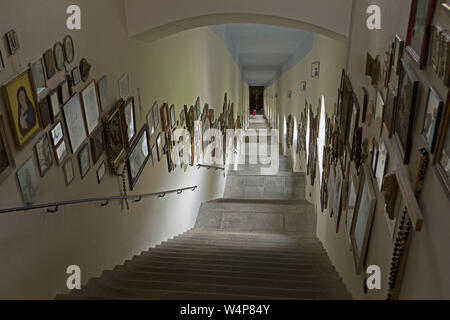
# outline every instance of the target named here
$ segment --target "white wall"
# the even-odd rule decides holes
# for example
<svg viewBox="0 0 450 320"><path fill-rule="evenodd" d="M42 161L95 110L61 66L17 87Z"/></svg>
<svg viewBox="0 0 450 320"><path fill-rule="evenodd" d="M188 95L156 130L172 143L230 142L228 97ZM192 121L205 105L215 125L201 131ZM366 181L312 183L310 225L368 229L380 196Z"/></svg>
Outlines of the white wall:
<svg viewBox="0 0 450 320"><path fill-rule="evenodd" d="M241 75L221 39L206 28L188 31L148 44L129 39L127 34L123 0L70 1L66 0L21 0L1 2L0 33L4 34L12 28L16 28L22 49L15 55L10 57L2 46L6 69L0 73L0 82L4 83L25 68L31 61L40 56L57 41L61 41L66 34L73 35L76 62L85 57L93 66L91 78L98 80L104 73L108 75L110 98L113 102L118 96L117 80L126 72L130 74L131 93L136 99L136 119L139 130L143 125L148 111L155 100L175 104L177 117L184 104L193 105L198 95L202 102L215 109L215 117L221 113L224 93L234 102L237 114L248 100L248 87L241 79ZM75 264L81 266L83 282L149 248L194 226L200 202L222 196L224 184L222 172L191 168L185 173L179 169L169 175L165 158L156 167L146 166L133 193L155 192L185 186L198 185L198 192L184 192L181 196L168 196L163 200L144 200L138 204L130 203L131 211L122 210L117 202L105 208L95 204L61 208L55 215L42 210L0 215L0 298L53 298L57 292L65 292L66 272L67 265ZM97 164L81 182L79 173L77 155L72 155L76 179L69 187L65 186L62 168L54 165L44 178L40 179L41 193L36 203L42 203L71 199L120 194L121 180L107 175L99 186L96 179ZM0 186L0 208L23 205L15 171ZM82 29L78 31L67 31L65 10L69 4L78 4L82 11ZM35 142L45 133L43 129L22 151L14 149L14 157L18 168L31 156L37 164L33 150ZM61 71L48 83L53 89L64 75ZM7 121L6 106L0 100L0 112ZM5 123L10 145L13 141L9 125ZM142 106L138 102L138 88L140 88ZM82 83L75 90L83 89ZM74 61L69 70L76 66Z"/></svg>

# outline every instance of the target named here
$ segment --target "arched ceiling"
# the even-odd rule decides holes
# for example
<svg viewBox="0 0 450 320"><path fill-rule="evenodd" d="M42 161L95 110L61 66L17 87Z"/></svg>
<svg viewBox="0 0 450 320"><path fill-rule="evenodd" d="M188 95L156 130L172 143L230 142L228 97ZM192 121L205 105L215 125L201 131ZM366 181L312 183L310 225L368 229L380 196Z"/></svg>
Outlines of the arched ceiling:
<svg viewBox="0 0 450 320"><path fill-rule="evenodd" d="M289 69L305 56L312 48L314 40L314 34L310 32L296 29L258 24L231 24L227 25L210 26L211 30L223 39L228 49L240 68L244 79L249 85L258 86L266 86L276 79L285 71Z"/></svg>

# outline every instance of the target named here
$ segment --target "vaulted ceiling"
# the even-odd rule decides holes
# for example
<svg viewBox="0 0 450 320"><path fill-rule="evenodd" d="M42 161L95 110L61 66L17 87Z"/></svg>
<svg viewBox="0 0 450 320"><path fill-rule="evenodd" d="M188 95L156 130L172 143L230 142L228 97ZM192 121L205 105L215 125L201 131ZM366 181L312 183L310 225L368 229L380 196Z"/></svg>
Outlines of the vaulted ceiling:
<svg viewBox="0 0 450 320"><path fill-rule="evenodd" d="M209 27L224 40L228 49L234 58L240 68L243 75L243 79L251 86L268 86L274 81L283 73L288 70L300 61L312 48L314 40L314 33L296 29L266 25L256 24L227 24Z"/></svg>

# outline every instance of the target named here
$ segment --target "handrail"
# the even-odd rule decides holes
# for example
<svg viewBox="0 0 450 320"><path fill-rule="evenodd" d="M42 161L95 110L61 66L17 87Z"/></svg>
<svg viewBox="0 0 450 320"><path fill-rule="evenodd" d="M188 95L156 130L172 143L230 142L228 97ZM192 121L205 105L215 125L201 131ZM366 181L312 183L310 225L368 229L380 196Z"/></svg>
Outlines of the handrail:
<svg viewBox="0 0 450 320"><path fill-rule="evenodd" d="M199 186L191 186L193 187L188 187L165 191L152 193L132 195L122 196L113 196L107 197L89 198L63 201L34 205L19 207L10 208L4 209L0 209L0 214L13 212L24 211L47 208L47 212L52 213L56 213L60 207L70 205L83 203L98 202L102 202L101 206L105 207L105 206L109 205L110 201L116 200L120 200L133 199L135 203L140 202L144 198L156 196L159 198L163 198L167 195L173 193L180 194L184 191L188 190L195 191Z"/></svg>
<svg viewBox="0 0 450 320"><path fill-rule="evenodd" d="M224 167L214 166L209 165L197 164L197 168L199 169L202 168L213 169L217 171L218 170L225 170L225 168Z"/></svg>

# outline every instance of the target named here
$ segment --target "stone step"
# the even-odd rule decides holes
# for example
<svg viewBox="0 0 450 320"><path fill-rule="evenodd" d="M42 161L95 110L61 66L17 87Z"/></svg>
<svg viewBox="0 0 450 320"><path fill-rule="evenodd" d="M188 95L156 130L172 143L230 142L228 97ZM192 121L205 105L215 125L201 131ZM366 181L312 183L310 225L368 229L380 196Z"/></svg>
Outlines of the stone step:
<svg viewBox="0 0 450 320"><path fill-rule="evenodd" d="M146 272L132 271L123 266L118 266L112 271L108 270L103 273L102 278L107 272L110 277L115 277L125 279L141 281L162 281L185 282L211 284L228 285L243 285L257 287L275 288L304 289L326 289L330 286L332 287L341 286L342 289L343 284L339 277L312 277L308 276L280 279L275 279L266 275L256 276L250 274L245 276L230 274L206 274L199 272L193 272L187 273L181 272L175 273L166 273L162 270L160 271ZM266 276L266 278L261 277Z"/></svg>
<svg viewBox="0 0 450 320"><path fill-rule="evenodd" d="M325 289L291 288L278 288L258 287L237 285L225 284L218 284L170 281L152 280L132 280L125 278L115 277L105 273L105 277L91 279L87 285L129 289L150 290L166 290L183 292L187 291L203 293L220 294L247 296L260 296L281 298L306 299L318 299L322 298L326 299L332 297L341 298L341 286L330 286Z"/></svg>

